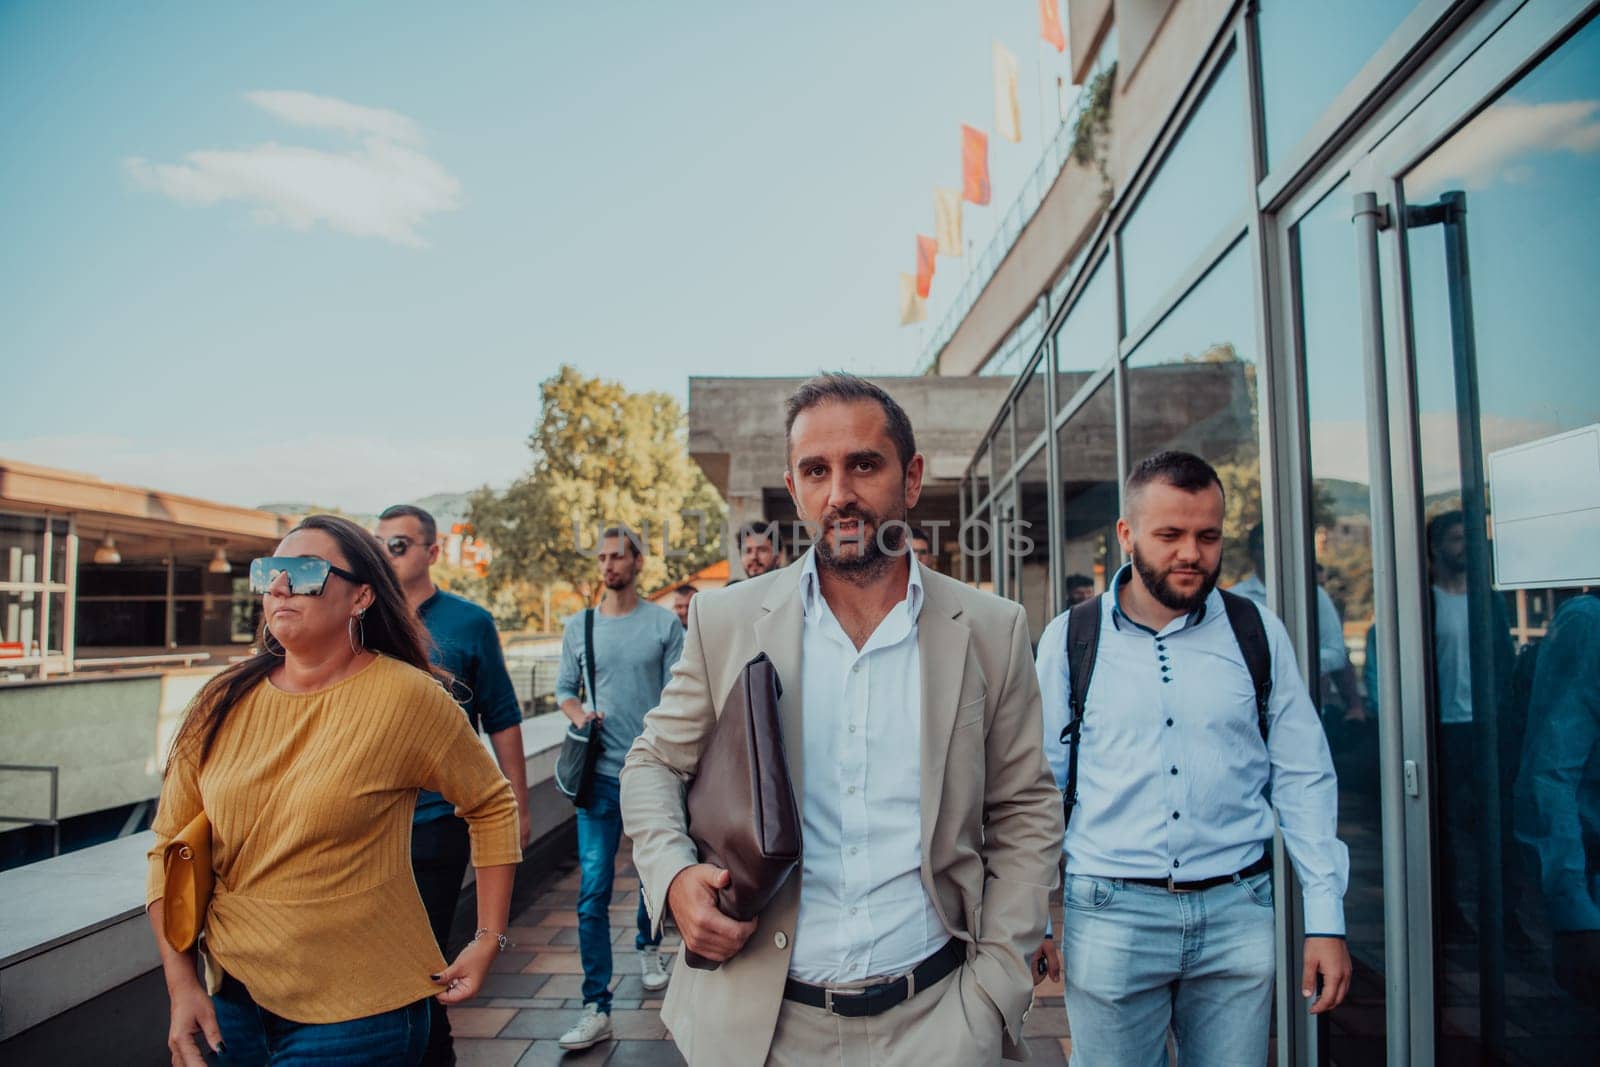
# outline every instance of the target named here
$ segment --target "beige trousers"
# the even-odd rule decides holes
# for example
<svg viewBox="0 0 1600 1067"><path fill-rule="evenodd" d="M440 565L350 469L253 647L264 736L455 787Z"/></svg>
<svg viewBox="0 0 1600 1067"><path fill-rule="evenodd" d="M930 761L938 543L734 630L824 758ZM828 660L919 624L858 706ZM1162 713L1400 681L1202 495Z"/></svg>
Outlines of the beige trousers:
<svg viewBox="0 0 1600 1067"><path fill-rule="evenodd" d="M865 1018L843 1018L787 999L783 1001L767 1063L776 1067L939 1067L946 1065L981 1067L1001 1063L1002 1017L978 985L965 964L939 982L881 1014Z"/></svg>

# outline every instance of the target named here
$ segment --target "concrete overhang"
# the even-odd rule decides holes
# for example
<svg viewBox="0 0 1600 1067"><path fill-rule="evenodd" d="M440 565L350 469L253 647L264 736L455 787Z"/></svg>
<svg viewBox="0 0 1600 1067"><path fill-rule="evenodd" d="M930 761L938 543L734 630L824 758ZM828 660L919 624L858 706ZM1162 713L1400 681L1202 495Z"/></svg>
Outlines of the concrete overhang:
<svg viewBox="0 0 1600 1067"><path fill-rule="evenodd" d="M768 490L783 490L786 461L784 438L784 402L807 377L690 377L689 382L689 452L725 499L750 498ZM1013 384L1010 378L973 377L957 379L932 376L873 376L868 379L883 388L904 408L915 432L918 447L927 459L929 481L950 482L960 478Z"/></svg>
<svg viewBox="0 0 1600 1067"><path fill-rule="evenodd" d="M123 555L129 555L129 541L136 539L160 544L162 551L199 552L214 546L272 547L295 525L295 517L107 481L92 475L0 459L0 510L37 514L69 515L75 520L80 536L103 536L106 532L123 540Z"/></svg>

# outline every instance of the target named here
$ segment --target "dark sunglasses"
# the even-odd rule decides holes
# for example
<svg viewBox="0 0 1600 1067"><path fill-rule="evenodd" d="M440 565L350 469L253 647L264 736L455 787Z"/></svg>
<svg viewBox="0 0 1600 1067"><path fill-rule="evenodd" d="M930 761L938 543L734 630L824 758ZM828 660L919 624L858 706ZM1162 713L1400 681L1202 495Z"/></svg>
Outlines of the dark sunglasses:
<svg viewBox="0 0 1600 1067"><path fill-rule="evenodd" d="M383 544L391 557L398 558L403 557L410 547L430 547L433 542L426 542L414 541L402 535L395 535L384 540Z"/></svg>
<svg viewBox="0 0 1600 1067"><path fill-rule="evenodd" d="M287 576L290 595L321 596L330 573L334 574L354 584L364 584L357 575L322 558L313 556L257 558L251 561L249 579L251 593L266 594L278 576Z"/></svg>

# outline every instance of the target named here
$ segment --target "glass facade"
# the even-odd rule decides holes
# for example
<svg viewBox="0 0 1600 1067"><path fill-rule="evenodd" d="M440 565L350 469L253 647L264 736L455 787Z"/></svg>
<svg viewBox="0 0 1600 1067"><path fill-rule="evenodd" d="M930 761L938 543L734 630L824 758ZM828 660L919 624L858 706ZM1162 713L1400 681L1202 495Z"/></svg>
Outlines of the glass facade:
<svg viewBox="0 0 1600 1067"><path fill-rule="evenodd" d="M1594 285L1600 266L1600 24L1582 3L1437 5L1434 19L1412 18L1419 0L1315 5L1265 0L1239 6L1194 77L1176 139L1113 203L1099 239L1052 286L1045 448L1033 449L1039 372L1029 365L968 479L975 498L967 545L980 525L1048 522L1048 549L969 551L969 571L1026 608L1031 628L1105 586L1122 559L1115 531L1126 468L1158 449L1184 448L1209 458L1227 483L1223 585L1257 576L1290 630L1339 775L1339 835L1351 851L1346 913L1354 976L1346 1004L1316 1020L1286 1002L1275 1019L1277 1063L1591 1063L1600 1037L1600 354ZM1300 935L1292 909L1281 913L1280 972L1298 976ZM989 453L1028 460L988 497ZM1291 157L1317 161L1291 182L1272 171ZM1305 144L1314 128L1341 131L1326 145Z"/></svg>
<svg viewBox="0 0 1600 1067"><path fill-rule="evenodd" d="M1336 1053L1371 1062L1382 1062L1385 1038L1385 951L1382 816L1378 769L1379 717L1372 712L1375 686L1361 683L1375 621L1367 408L1359 318L1347 312L1359 306L1355 244L1351 237L1349 185L1342 182L1300 221L1293 232L1299 282L1295 297L1303 349L1310 485L1310 536L1305 539L1306 569L1313 577L1310 645L1316 649L1311 691L1322 717L1339 782L1339 835L1350 851L1350 883L1345 901L1354 973L1347 1010L1336 1013L1330 1024L1330 1040Z"/></svg>
<svg viewBox="0 0 1600 1067"><path fill-rule="evenodd" d="M1254 341L1256 325L1249 264L1242 244L1235 245L1136 348L1127 361L1129 464L1162 450L1179 449L1203 456L1215 466L1223 483L1226 505L1223 585L1230 584L1250 571L1244 540L1250 527L1261 521L1260 488L1258 365Z"/></svg>
<svg viewBox="0 0 1600 1067"><path fill-rule="evenodd" d="M1235 56L1223 64L1166 159L1162 163L1119 235L1123 266L1123 294L1127 325L1134 328L1156 310L1158 302L1211 244L1221 237L1250 203L1250 141L1245 108L1241 64Z"/></svg>
<svg viewBox="0 0 1600 1067"><path fill-rule="evenodd" d="M1416 6L1416 0L1342 0L1336 3L1307 3L1302 0L1262 0L1257 18L1257 35L1262 86L1263 133L1269 170L1282 162L1344 88Z"/></svg>
<svg viewBox="0 0 1600 1067"><path fill-rule="evenodd" d="M1414 167L1404 178L1404 232L1412 304L1427 591L1423 599L1430 727L1437 752L1435 870L1440 901L1438 963L1443 980L1440 1046L1469 1055L1483 1049L1518 1060L1575 1062L1592 1057L1600 1032L1600 626L1600 603L1571 580L1600 575L1600 518L1573 512L1600 486L1594 451L1600 444L1600 312L1592 297L1600 272L1600 218L1591 205L1600 174L1600 23L1591 23Z"/></svg>

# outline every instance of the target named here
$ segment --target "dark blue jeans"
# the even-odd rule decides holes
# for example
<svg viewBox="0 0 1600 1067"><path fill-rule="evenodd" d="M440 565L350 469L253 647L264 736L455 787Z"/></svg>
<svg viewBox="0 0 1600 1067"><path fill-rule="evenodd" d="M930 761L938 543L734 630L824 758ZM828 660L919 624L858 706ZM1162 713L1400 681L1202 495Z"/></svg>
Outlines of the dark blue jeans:
<svg viewBox="0 0 1600 1067"><path fill-rule="evenodd" d="M310 1024L290 1021L258 1007L244 985L229 975L212 1001L226 1052L215 1060L226 1067L367 1067L371 1065L404 1065L410 1067L420 1064L429 1039L429 1007L425 1000L392 1011L338 1023Z"/></svg>
<svg viewBox="0 0 1600 1067"><path fill-rule="evenodd" d="M608 1015L611 1009L612 950L609 912L615 871L615 855L621 839L620 786L618 778L596 775L593 782L589 806L577 811L578 848L581 880L577 909L580 955L584 971L582 997L585 1004L594 1004ZM653 935L641 891L636 918L636 949L658 946L661 938Z"/></svg>

